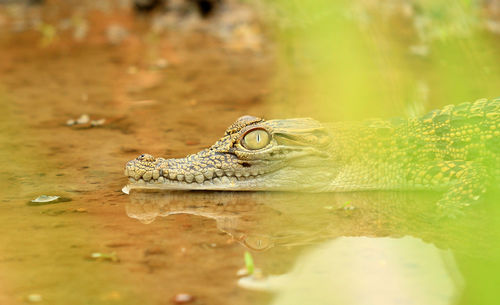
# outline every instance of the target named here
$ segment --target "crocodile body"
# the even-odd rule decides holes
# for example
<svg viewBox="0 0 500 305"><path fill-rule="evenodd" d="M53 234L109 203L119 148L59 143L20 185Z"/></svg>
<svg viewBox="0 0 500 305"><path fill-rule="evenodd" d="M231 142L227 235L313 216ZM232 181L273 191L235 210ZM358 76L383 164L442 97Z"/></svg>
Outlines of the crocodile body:
<svg viewBox="0 0 500 305"><path fill-rule="evenodd" d="M466 206L476 201L489 186L498 185L500 170L500 99L490 100L483 99L475 102L447 106L418 118L383 120L373 120L358 122L320 123L310 118L300 119L266 120L251 116L241 117L227 129L223 137L212 146L195 154L179 159L166 159L144 154L127 163L124 174L130 178L132 188L153 188L170 189L303 191L316 192L373 190L410 190L429 189L446 191L443 198L437 203L441 206Z"/></svg>

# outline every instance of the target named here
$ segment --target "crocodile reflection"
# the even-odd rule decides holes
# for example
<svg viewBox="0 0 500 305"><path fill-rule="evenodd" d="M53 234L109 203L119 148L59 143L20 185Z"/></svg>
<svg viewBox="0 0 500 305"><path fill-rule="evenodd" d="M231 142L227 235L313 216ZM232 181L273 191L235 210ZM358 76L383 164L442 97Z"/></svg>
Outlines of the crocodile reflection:
<svg viewBox="0 0 500 305"><path fill-rule="evenodd" d="M130 193L130 201L126 206L126 212L129 217L134 218L145 224L153 222L158 217L166 217L177 214L189 214L214 219L219 230L228 234L245 246L253 250L263 250L274 246L273 238L267 234L260 234L256 232L254 227L256 223L261 223L267 217L279 212L268 207L262 203L258 203L253 193L227 192L189 192L181 191L167 192L134 191Z"/></svg>
<svg viewBox="0 0 500 305"><path fill-rule="evenodd" d="M144 223L151 223L158 217L165 217L176 214L189 214L214 219L219 230L228 234L245 246L253 250L264 250L278 245L293 246L313 244L340 236L402 237L410 235L435 244L440 247L458 247L465 237L474 240L474 235L481 223L478 219L484 219L480 211L470 211L468 217L460 220L445 220L435 217L435 194L426 194L383 192L323 194L277 193L178 191L168 192L132 191L126 207L127 215Z"/></svg>
<svg viewBox="0 0 500 305"><path fill-rule="evenodd" d="M309 301L339 300L338 304L454 304L465 290L459 266L464 259L482 262L493 259L491 248L496 232L492 227L498 218L483 208L470 209L466 217L451 220L436 217L435 199L438 194L382 192L321 194L288 193L216 192L147 192L132 190L126 209L128 216L149 224L158 218L176 214L188 214L214 219L219 230L231 236L245 247L255 250L268 250L260 260L270 262L264 269L268 275L261 283L238 281L243 288L271 291L275 296L273 304L314 304ZM405 296L407 301L399 302ZM354 300L356 296L364 298Z"/></svg>

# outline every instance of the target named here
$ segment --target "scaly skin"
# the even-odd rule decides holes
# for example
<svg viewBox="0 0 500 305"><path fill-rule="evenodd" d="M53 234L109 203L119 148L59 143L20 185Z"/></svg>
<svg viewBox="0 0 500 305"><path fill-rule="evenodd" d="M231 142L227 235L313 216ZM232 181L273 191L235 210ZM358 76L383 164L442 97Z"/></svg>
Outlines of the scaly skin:
<svg viewBox="0 0 500 305"><path fill-rule="evenodd" d="M130 188L143 188L251 191L255 190L320 192L374 190L407 190L430 189L447 191L437 205L442 207L471 205L492 184L498 185L500 170L500 99L490 100L483 99L475 102L447 106L418 118L323 124L311 119L265 120L250 116L241 117L227 129L224 136L211 147L182 159L166 159L144 154L127 163L125 171L131 182ZM246 135L258 128L270 135L269 145L253 151L245 143Z"/></svg>

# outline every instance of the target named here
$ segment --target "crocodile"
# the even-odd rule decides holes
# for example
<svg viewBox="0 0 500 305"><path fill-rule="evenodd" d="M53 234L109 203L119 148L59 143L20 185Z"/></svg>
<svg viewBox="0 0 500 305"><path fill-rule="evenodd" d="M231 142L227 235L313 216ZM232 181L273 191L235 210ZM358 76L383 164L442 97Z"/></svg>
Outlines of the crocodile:
<svg viewBox="0 0 500 305"><path fill-rule="evenodd" d="M486 190L498 185L500 173L500 98L445 106L419 117L383 120L377 119L354 122L321 123L311 118L302 118L267 120L249 115L238 118L215 144L208 148L184 158L169 159L143 154L125 165L125 174L130 180L129 188L155 188L173 190L283 191L326 192L380 190L437 190L445 193L437 203L439 207L465 207L477 202Z"/></svg>

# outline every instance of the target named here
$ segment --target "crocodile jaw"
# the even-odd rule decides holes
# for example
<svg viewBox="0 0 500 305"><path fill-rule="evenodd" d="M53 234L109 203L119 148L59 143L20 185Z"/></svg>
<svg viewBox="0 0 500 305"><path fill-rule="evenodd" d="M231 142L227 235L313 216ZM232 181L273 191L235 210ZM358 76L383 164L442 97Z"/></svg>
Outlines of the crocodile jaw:
<svg viewBox="0 0 500 305"><path fill-rule="evenodd" d="M325 150L329 136L319 123L311 119L290 119L265 121L259 118L250 116L245 116L240 118L227 129L223 137L209 148L183 158L175 159L156 158L150 155L144 154L135 159L128 162L125 168L125 174L131 182L131 188L155 188L173 190L230 190L234 191L265 190L290 191L324 188L324 184L332 178L315 176L325 172L325 161L330 159ZM268 137L267 145L261 147L247 146L245 136L257 130ZM324 170L314 170L315 165Z"/></svg>
<svg viewBox="0 0 500 305"><path fill-rule="evenodd" d="M163 189L170 190L255 190L259 185L263 175L265 175L265 171L240 169L236 171L232 169L224 170L217 168L208 167L198 171L193 170L189 171L183 170L169 164L181 164L185 163L183 159L170 159L160 163L148 169L137 169L137 163L133 160L128 163L124 174L129 177L130 187Z"/></svg>
<svg viewBox="0 0 500 305"><path fill-rule="evenodd" d="M193 160L188 158L176 159L156 159L146 154L146 158L151 158L152 162L146 166L143 160L133 160L128 162L124 173L130 180L129 189L139 188L171 190L212 190L235 191L320 191L326 188L332 177L325 177L325 171L320 169L314 170L314 166L310 162L306 168L291 166L285 162L274 162L267 164L254 164L246 168L238 164L238 168L234 166L226 169L206 167L198 171L188 171L178 168L179 164L187 164Z"/></svg>
<svg viewBox="0 0 500 305"><path fill-rule="evenodd" d="M190 182L166 179L153 180L146 182L141 179L138 181L132 178L128 178L130 182L129 187L130 189L137 188L160 189L169 190L226 190L239 191L260 190L264 190L267 188L259 188L259 183L255 180L259 180L259 178L248 178L242 177L238 178L233 176L234 177L221 176L223 177L216 177L209 180L205 180L201 183L194 181Z"/></svg>

